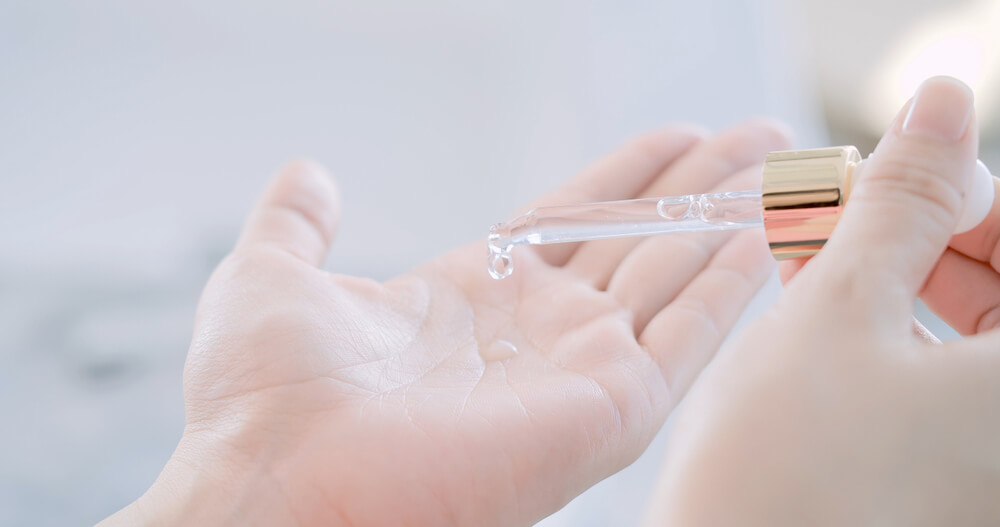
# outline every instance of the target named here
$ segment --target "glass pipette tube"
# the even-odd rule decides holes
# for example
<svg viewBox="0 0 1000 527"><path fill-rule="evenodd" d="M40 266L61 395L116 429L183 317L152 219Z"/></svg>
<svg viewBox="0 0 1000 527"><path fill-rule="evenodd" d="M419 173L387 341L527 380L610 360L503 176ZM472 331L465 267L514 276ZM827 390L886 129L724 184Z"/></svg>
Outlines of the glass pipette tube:
<svg viewBox="0 0 1000 527"><path fill-rule="evenodd" d="M538 245L687 232L715 231L763 227L761 191L757 190L687 195L543 207L533 209L520 216L493 226L488 237L490 275L495 279L504 279L513 272L512 250L519 245Z"/></svg>

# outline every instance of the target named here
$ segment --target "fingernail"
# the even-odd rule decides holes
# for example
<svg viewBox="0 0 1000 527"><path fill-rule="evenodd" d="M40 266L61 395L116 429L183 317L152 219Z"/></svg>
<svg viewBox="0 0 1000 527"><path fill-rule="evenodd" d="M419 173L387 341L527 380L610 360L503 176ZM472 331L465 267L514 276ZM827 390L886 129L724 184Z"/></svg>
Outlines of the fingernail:
<svg viewBox="0 0 1000 527"><path fill-rule="evenodd" d="M947 142L956 142L964 136L973 112L973 94L969 87L960 81L949 77L934 77L924 82L917 91L903 124L902 131L904 135L914 135Z"/></svg>

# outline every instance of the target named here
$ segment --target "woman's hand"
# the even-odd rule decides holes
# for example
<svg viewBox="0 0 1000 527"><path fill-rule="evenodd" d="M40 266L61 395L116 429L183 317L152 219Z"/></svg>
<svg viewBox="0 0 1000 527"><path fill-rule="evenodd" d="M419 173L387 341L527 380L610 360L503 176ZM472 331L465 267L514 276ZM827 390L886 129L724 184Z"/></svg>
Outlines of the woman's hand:
<svg viewBox="0 0 1000 527"><path fill-rule="evenodd" d="M953 237L924 286L920 297L935 313L963 335L971 335L988 331L1000 326L1000 179L993 178L995 202L986 219L975 229Z"/></svg>
<svg viewBox="0 0 1000 527"><path fill-rule="evenodd" d="M641 453L768 275L771 267L764 240L751 234L633 239L518 250L518 272L501 282L487 275L485 242L464 247L383 284L319 270L338 224L336 192L328 178L314 165L299 162L280 174L250 217L238 245L213 274L201 301L185 372L186 429L174 456L149 493L108 522L180 521L190 524L347 525L441 525L528 524L551 513L589 486L627 465ZM754 121L704 140L697 131L677 127L643 137L616 152L537 205L753 187L765 152L787 147L783 133L772 124Z"/></svg>
<svg viewBox="0 0 1000 527"><path fill-rule="evenodd" d="M994 331L944 344L929 341L912 332L913 303L926 284L928 302L965 333L990 330L998 321L988 315L1000 300L1000 278L987 262L994 252L1000 221L996 212L976 231L955 238L944 259L939 261L955 227L976 157L978 140L970 90L955 80L939 78L928 81L896 120L860 176L836 230L826 247L791 280L779 303L724 350L691 391L672 431L663 479L647 524L682 526L998 525L1000 518L1000 334Z"/></svg>

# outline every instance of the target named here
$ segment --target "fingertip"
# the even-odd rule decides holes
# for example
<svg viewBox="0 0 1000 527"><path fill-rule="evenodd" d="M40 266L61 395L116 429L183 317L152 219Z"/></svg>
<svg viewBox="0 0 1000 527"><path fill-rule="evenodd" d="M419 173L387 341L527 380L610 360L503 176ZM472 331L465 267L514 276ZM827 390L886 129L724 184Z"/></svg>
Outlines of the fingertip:
<svg viewBox="0 0 1000 527"><path fill-rule="evenodd" d="M321 163L308 158L299 158L286 163L279 172L278 179L288 179L291 184L304 191L315 192L319 195L329 199L331 203L339 203L339 190L335 179Z"/></svg>
<svg viewBox="0 0 1000 527"><path fill-rule="evenodd" d="M901 132L905 135L926 138L936 142L951 143L959 141L969 132L969 125L974 113L974 94L970 87L956 78L945 76L936 76L925 80L918 89L913 101L902 123Z"/></svg>
<svg viewBox="0 0 1000 527"><path fill-rule="evenodd" d="M338 226L340 210L340 194L339 189L332 175L319 162L306 158L300 158L289 162L280 169L271 186L265 194L264 201L270 204L289 208L298 211L310 221L328 244L332 242Z"/></svg>
<svg viewBox="0 0 1000 527"><path fill-rule="evenodd" d="M328 172L317 162L301 159L286 164L273 179L247 220L237 246L237 250L259 247L268 247L284 251L313 265L318 265L323 261L336 233L339 220L340 206L339 192Z"/></svg>

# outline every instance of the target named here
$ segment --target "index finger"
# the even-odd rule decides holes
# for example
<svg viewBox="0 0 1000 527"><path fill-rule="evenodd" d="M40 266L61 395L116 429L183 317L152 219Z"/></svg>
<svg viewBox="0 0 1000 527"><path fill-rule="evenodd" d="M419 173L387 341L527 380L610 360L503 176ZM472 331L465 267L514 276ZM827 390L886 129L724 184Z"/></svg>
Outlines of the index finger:
<svg viewBox="0 0 1000 527"><path fill-rule="evenodd" d="M976 227L967 232L954 236L950 241L949 246L956 251L978 261L988 263L996 270L1000 270L1000 232L1000 200L995 200L986 218ZM994 196L1000 196L1000 181L995 176L993 180L994 190Z"/></svg>

